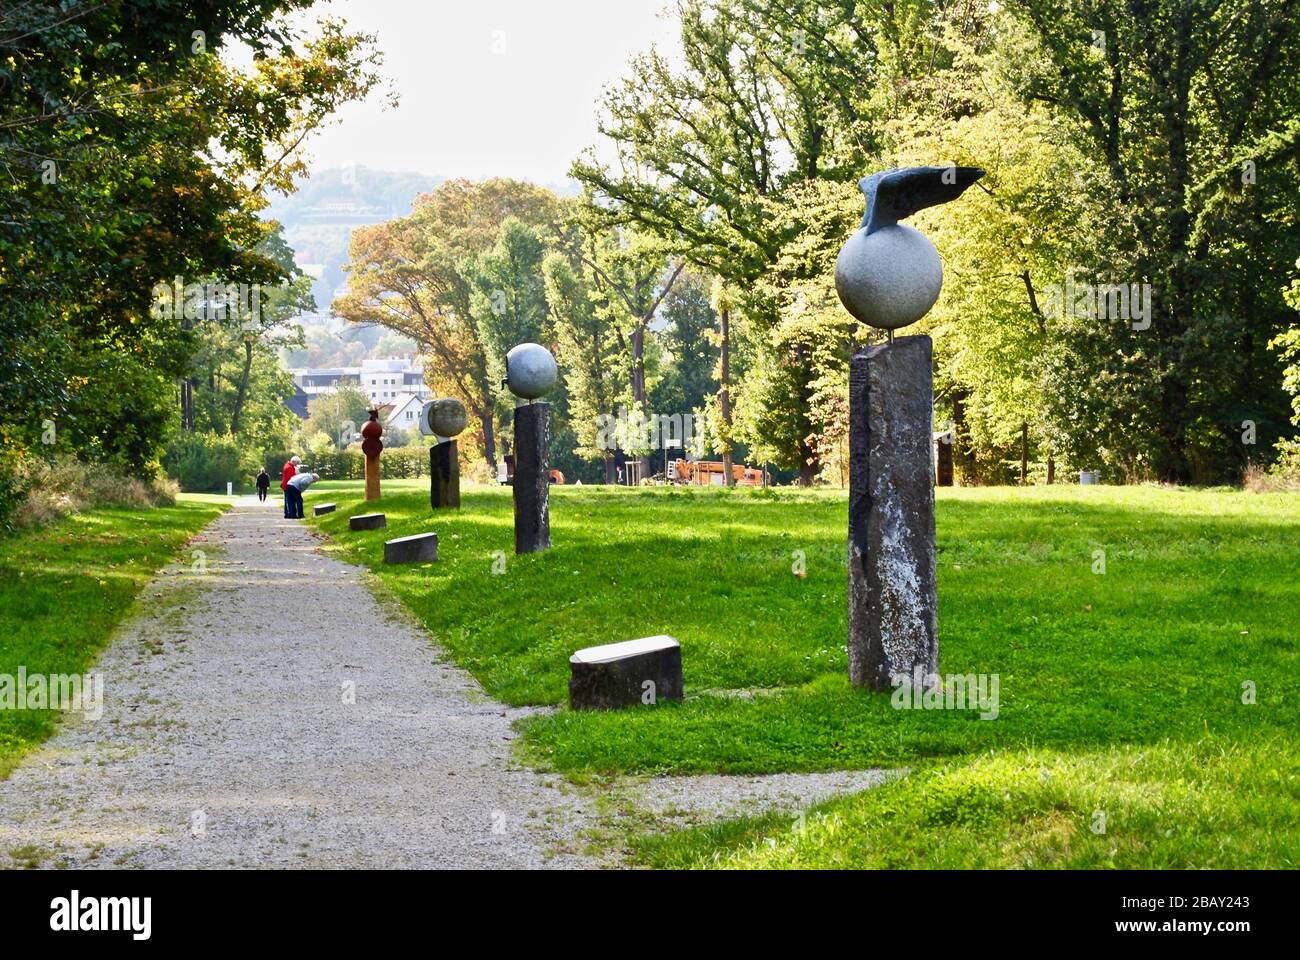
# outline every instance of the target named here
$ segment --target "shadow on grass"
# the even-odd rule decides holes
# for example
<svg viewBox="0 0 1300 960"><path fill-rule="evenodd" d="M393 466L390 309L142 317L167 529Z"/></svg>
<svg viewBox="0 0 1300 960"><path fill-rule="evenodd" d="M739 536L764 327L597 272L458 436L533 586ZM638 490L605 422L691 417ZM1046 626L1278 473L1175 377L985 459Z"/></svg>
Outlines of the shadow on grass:
<svg viewBox="0 0 1300 960"><path fill-rule="evenodd" d="M515 557L509 490L468 493L461 511L432 516L425 495L401 492L369 505L326 490L341 511L316 520L349 559L369 565L492 695L514 704L557 704L567 699L568 655L579 647L665 632L683 644L687 691L777 689L775 696L691 696L684 704L612 714L558 712L525 723L525 749L536 759L567 771L755 771L857 768L1002 747L1143 742L1210 731L1248 732L1296 724L1300 715L1282 699L1300 652L1288 614L1300 599L1300 583L1280 571L1300 569L1300 512L1295 503L1240 494L1129 490L1027 495L1024 490L941 496L938 506L941 672L999 674L999 717L983 721L966 712L894 710L888 696L855 691L846 684L844 498L822 493L761 498L756 493L562 490L553 498L551 552ZM440 562L426 567L384 567L383 540L429 529L440 534ZM347 517L374 509L388 513L386 532L349 533ZM1247 682L1258 691L1254 707L1241 703ZM807 576L793 574L796 551L803 556ZM1105 573L1095 573L1102 550Z"/></svg>

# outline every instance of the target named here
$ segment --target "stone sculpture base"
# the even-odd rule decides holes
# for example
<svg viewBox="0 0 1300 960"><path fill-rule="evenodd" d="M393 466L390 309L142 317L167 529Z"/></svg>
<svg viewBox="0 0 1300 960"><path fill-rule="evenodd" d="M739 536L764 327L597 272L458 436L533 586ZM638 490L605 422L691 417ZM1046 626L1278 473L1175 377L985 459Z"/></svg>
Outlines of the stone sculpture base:
<svg viewBox="0 0 1300 960"><path fill-rule="evenodd" d="M852 357L850 372L850 448L848 657L851 683L880 691L891 689L895 678L911 683L915 670L928 677L938 672L934 499L932 344L928 336L910 336L872 347Z"/></svg>
<svg viewBox="0 0 1300 960"><path fill-rule="evenodd" d="M459 508L460 504L458 450L457 440L451 439L437 444L430 448L430 500L432 509L449 508Z"/></svg>
<svg viewBox="0 0 1300 960"><path fill-rule="evenodd" d="M535 402L516 407L514 414L514 467L513 490L516 554L544 551L550 548L549 523L549 452L550 430L549 403Z"/></svg>

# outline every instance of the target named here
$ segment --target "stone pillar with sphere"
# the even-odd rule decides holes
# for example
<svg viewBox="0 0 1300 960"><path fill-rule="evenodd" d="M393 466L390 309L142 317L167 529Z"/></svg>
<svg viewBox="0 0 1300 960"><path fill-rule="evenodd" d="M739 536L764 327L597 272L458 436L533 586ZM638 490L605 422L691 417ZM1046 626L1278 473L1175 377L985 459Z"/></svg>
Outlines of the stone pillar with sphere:
<svg viewBox="0 0 1300 960"><path fill-rule="evenodd" d="M468 422L468 413L463 403L453 398L442 398L426 403L422 408L419 425L422 434L442 439L430 448L430 500L432 509L459 508L460 500L458 445L455 438L464 430Z"/></svg>
<svg viewBox="0 0 1300 960"><path fill-rule="evenodd" d="M378 411L371 409L369 413L369 420L362 426L361 433L363 438L361 446L365 459L365 500L372 501L380 499L380 454L384 448L380 438L383 432L383 427L378 421Z"/></svg>
<svg viewBox="0 0 1300 960"><path fill-rule="evenodd" d="M545 551L550 548L549 519L549 459L550 423L549 404L540 400L554 385L558 372L555 357L544 347L535 343L523 343L511 349L507 355L505 384L514 395L524 402L517 405L514 414L514 450L515 464L513 485L516 554Z"/></svg>
<svg viewBox="0 0 1300 960"><path fill-rule="evenodd" d="M937 683L938 655L934 501L932 341L925 335L894 338L894 331L922 318L936 302L942 286L942 265L936 248L920 231L897 222L921 209L955 199L984 173L977 168L952 166L890 170L864 178L859 184L868 204L861 226L842 247L835 268L836 289L844 306L860 323L889 332L887 341L855 352L850 364L850 484L848 550L849 675L853 684L883 691L902 684L928 688Z"/></svg>

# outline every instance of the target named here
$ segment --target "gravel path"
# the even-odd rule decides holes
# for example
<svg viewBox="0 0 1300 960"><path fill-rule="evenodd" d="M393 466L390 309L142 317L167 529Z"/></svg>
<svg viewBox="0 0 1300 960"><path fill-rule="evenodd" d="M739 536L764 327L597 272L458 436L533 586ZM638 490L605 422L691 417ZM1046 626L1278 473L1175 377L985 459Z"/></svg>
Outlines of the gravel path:
<svg viewBox="0 0 1300 960"><path fill-rule="evenodd" d="M511 763L512 721L530 712L492 702L401 610L376 601L356 567L316 552L322 539L303 524L282 520L277 498L260 505L253 497L241 500L192 542L184 564L166 569L143 593L138 613L120 629L101 660L105 706L99 719L70 714L58 733L0 784L0 866L350 868L363 867L566 868L608 865L582 853L587 828L611 823L596 797L618 795L662 830L775 808L791 813L829 797L877 786L887 777L883 770L745 777L711 776L616 780L589 792Z"/></svg>
<svg viewBox="0 0 1300 960"><path fill-rule="evenodd" d="M105 706L98 721L76 716L0 785L0 866L35 863L79 867L568 867L589 865L573 852L584 801L561 783L510 763L511 721L524 713L485 699L471 679L444 660L423 632L372 597L355 567L314 552L320 540L302 524L281 519L279 502L246 498L192 542L188 565L166 571L145 592L140 613L120 631L102 659Z"/></svg>

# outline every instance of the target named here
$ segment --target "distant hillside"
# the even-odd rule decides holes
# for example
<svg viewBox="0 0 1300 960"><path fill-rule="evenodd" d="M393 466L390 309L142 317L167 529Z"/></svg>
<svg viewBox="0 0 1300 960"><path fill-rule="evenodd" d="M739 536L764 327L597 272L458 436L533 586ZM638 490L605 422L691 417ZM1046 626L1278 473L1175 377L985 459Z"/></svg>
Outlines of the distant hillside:
<svg viewBox="0 0 1300 960"><path fill-rule="evenodd" d="M343 267L348 259L348 247L353 229L409 214L417 195L430 191L445 181L445 177L406 172L381 171L358 166L318 171L301 183L298 190L288 197L275 197L264 215L283 223L285 239L295 252L295 259L300 268L314 276L313 292L319 313L327 316L335 293L345 282Z"/></svg>

